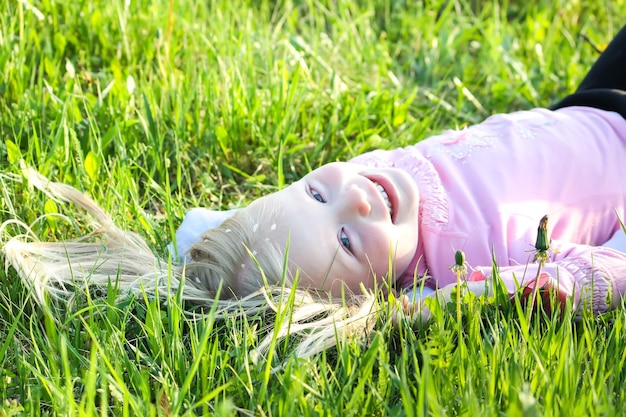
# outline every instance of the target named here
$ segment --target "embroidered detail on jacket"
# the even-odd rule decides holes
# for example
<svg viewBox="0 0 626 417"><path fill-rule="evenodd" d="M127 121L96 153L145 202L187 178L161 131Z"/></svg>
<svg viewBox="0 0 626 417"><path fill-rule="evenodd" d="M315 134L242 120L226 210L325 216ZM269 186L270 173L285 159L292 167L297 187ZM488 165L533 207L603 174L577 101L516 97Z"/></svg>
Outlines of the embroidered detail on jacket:
<svg viewBox="0 0 626 417"><path fill-rule="evenodd" d="M486 129L479 125L458 131L449 131L435 138L429 139L431 140L426 157L430 159L436 156L443 154L463 162L470 157L473 151L478 148L482 148L493 147L503 134L495 132L493 129Z"/></svg>
<svg viewBox="0 0 626 417"><path fill-rule="evenodd" d="M465 163L475 150L497 146L499 141L517 137L528 140L535 140L543 130L556 124L556 119L540 113L526 112L519 112L505 115L500 114L489 117L483 123L460 130L450 130L429 139L428 151L425 156L430 159L439 155L445 155Z"/></svg>

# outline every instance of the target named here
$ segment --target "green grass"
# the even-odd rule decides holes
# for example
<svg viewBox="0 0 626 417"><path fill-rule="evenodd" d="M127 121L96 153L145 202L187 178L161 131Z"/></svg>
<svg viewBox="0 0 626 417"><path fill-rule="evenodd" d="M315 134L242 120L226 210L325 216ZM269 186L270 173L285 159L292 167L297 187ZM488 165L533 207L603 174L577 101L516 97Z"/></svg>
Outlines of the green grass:
<svg viewBox="0 0 626 417"><path fill-rule="evenodd" d="M222 209L244 205L258 196L277 189L327 161L344 160L373 148L391 148L416 142L443 129L478 122L490 114L547 105L574 89L598 54L582 33L602 48L626 21L625 0L513 1L395 1L391 0L287 1L110 1L11 0L0 3L0 220L23 218L44 239L60 240L82 234L88 229L72 208L57 205L19 181L19 158L48 176L88 192L124 227L139 232L161 254L187 209L198 205ZM436 309L432 326L415 333L406 325L395 330L382 315L375 330L365 338L303 361L289 356L289 344L277 343L268 360L252 361L251 354L271 318L190 321L174 294L169 303L140 299L117 303L115 287L66 308L44 309L35 304L13 270L0 273L0 416L19 415L364 415L529 415L626 415L626 309L575 324L569 311L561 318L547 318L507 303L496 309L494 300L466 299L459 317L453 309ZM40 215L60 212L72 219L40 219ZM286 367L272 373L279 360L286 360Z"/></svg>

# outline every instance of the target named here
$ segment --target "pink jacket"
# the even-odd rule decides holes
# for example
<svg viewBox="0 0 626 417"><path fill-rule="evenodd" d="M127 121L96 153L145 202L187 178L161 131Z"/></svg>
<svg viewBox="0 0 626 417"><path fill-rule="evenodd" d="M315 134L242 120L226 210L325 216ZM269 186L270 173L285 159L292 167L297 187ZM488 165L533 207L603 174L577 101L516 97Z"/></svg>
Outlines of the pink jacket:
<svg viewBox="0 0 626 417"><path fill-rule="evenodd" d="M409 272L398 279L398 286L407 288L426 278L426 285L434 289L457 281L451 269L457 249L465 252L467 263L481 276L490 276L493 258L500 267L500 276L511 293L519 286L531 284L537 273L537 265L531 265L539 220L547 213L554 252L544 269L542 284L557 288L561 294L575 297L575 304L591 303L595 312L603 312L615 305L626 291L626 254L602 247L620 228L619 218L625 219L626 210L626 120L616 113L585 107L569 107L554 111L540 109L492 116L480 124L460 130L450 130L409 147L389 151L377 150L354 158L352 162L375 166L392 166L403 169L412 175L420 190L420 225L418 249Z"/></svg>

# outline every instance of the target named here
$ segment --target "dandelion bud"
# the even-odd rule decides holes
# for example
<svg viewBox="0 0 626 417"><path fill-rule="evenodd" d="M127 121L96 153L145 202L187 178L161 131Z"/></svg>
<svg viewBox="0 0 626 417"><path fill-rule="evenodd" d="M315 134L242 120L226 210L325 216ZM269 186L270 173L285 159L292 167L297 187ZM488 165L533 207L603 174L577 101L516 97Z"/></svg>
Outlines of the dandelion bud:
<svg viewBox="0 0 626 417"><path fill-rule="evenodd" d="M456 251L455 256L455 264L458 266L464 266L465 264L465 256L464 252L459 250L460 251Z"/></svg>
<svg viewBox="0 0 626 417"><path fill-rule="evenodd" d="M467 269L464 252L459 250L455 252L455 264L449 268L458 276L459 280L462 276L464 278L467 274Z"/></svg>
<svg viewBox="0 0 626 417"><path fill-rule="evenodd" d="M544 215L540 221L538 229L537 238L535 245L536 250L541 251L545 251L549 250L550 246L550 242L548 238L548 231L547 227L548 219L548 215Z"/></svg>

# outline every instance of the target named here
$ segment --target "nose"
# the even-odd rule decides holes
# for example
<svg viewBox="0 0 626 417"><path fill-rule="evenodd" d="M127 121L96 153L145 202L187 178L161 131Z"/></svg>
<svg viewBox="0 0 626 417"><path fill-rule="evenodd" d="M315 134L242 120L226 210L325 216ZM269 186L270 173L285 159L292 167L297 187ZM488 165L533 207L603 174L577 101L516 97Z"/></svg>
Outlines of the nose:
<svg viewBox="0 0 626 417"><path fill-rule="evenodd" d="M339 200L343 202L343 211L348 214L353 214L356 212L361 216L366 217L370 215L371 211L371 206L367 198L367 195L365 191L356 185L352 185L345 190L344 196Z"/></svg>

